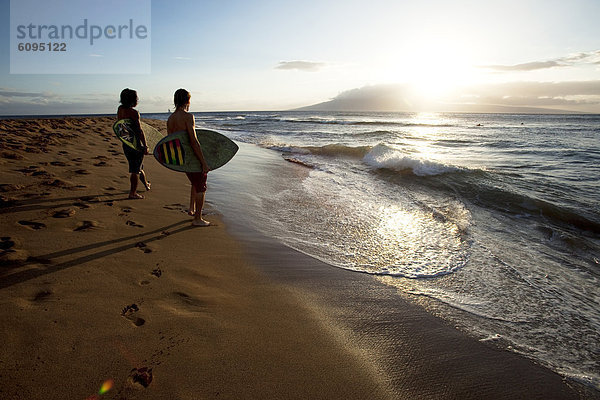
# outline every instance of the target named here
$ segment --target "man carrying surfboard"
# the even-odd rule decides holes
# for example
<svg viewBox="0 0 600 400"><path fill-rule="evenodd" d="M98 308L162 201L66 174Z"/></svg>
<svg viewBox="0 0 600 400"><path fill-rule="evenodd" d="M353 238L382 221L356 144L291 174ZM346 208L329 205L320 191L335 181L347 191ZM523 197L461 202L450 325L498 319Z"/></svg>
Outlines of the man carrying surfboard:
<svg viewBox="0 0 600 400"><path fill-rule="evenodd" d="M202 166L202 172L185 172L191 184L190 205L188 214L194 216L192 223L195 226L209 226L210 222L202 219L202 210L204 203L206 189L207 175L209 168L203 155L202 150L195 133L195 122L194 117L189 111L191 95L186 89L178 89L174 95L174 102L176 109L169 117L167 123L167 131L168 135L183 131L188 133L189 141L195 156L200 162Z"/></svg>
<svg viewBox="0 0 600 400"><path fill-rule="evenodd" d="M138 111L134 109L138 102L137 91L127 88L120 93L120 105L117 112L117 119L122 120L127 119L131 120L131 126L138 138L141 145L141 151L133 148L123 143L123 150L129 164L130 180L130 186L129 199L141 199L145 198L141 194L137 193L138 177L148 192L150 189L150 183L147 179L143 169L143 158L145 154L149 154L147 148L145 135L140 125L140 115Z"/></svg>

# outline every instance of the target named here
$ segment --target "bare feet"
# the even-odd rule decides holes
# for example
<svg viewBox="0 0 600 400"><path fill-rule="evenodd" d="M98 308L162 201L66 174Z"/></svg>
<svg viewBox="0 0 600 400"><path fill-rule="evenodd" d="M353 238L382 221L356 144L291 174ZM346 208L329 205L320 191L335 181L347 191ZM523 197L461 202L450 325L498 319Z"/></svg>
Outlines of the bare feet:
<svg viewBox="0 0 600 400"><path fill-rule="evenodd" d="M205 227L210 226L210 222L205 220L201 218L194 218L194 219L192 222L192 226L194 226Z"/></svg>
<svg viewBox="0 0 600 400"><path fill-rule="evenodd" d="M151 184L147 179L145 172L142 170L140 170L139 177L140 182L143 184L147 192L148 191L149 191L151 187Z"/></svg>
<svg viewBox="0 0 600 400"><path fill-rule="evenodd" d="M189 209L187 212L188 215L191 216L195 216L195 212L196 214L195 210L193 210Z"/></svg>
<svg viewBox="0 0 600 400"><path fill-rule="evenodd" d="M128 198L131 199L144 199L144 196L140 195L142 194L135 193L134 194L130 194Z"/></svg>

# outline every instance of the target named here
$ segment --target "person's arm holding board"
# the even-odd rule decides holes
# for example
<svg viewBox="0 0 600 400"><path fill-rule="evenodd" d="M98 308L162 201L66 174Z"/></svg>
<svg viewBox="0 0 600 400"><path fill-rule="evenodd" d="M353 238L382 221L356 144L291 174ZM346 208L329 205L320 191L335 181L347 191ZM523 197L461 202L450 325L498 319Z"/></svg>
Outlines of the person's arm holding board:
<svg viewBox="0 0 600 400"><path fill-rule="evenodd" d="M188 134L190 143L195 155L202 164L203 172L207 173L210 169L205 159L199 142L196 135L195 128L195 120L193 114L189 113L186 122L186 130Z"/></svg>

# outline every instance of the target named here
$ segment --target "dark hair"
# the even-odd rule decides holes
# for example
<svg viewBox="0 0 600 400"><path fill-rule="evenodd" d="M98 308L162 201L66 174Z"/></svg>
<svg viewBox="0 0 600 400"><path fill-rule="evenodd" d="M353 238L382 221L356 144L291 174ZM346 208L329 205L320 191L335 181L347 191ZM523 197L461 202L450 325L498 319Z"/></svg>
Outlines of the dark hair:
<svg viewBox="0 0 600 400"><path fill-rule="evenodd" d="M190 103L191 94L186 90L181 88L175 92L174 97L174 103L175 107L182 107Z"/></svg>
<svg viewBox="0 0 600 400"><path fill-rule="evenodd" d="M138 102L138 98L137 93L136 91L128 88L124 89L123 89L120 95L120 103L125 107L134 107L136 106Z"/></svg>

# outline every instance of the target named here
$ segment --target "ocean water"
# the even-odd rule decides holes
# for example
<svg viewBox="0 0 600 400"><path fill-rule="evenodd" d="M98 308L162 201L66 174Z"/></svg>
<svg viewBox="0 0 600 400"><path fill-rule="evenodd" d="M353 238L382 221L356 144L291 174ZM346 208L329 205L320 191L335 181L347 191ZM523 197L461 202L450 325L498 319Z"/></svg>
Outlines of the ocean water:
<svg viewBox="0 0 600 400"><path fill-rule="evenodd" d="M241 150L229 165L210 174L208 198L217 195L216 205L284 244L335 266L372 275L481 340L487 340L526 355L562 374L600 389L600 115L433 114L396 113L236 112L232 113L196 113L196 125L220 131L240 144ZM146 116L165 119L165 115Z"/></svg>

